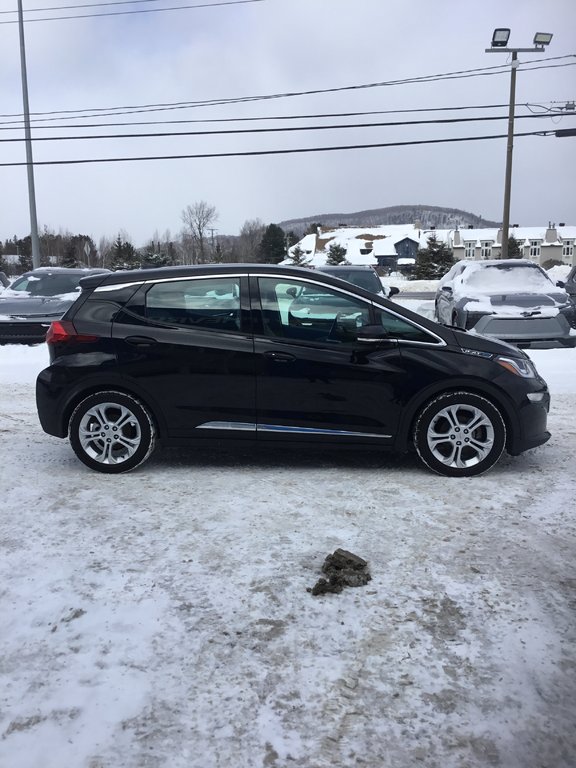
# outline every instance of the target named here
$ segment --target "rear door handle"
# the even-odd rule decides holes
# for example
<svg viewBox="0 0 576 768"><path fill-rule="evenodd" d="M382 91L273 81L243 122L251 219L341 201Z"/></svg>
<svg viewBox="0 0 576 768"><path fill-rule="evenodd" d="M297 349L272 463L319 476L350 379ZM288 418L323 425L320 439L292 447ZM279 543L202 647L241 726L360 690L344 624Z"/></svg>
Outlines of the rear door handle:
<svg viewBox="0 0 576 768"><path fill-rule="evenodd" d="M156 340L150 337L140 336L130 336L125 339L126 343L127 343L133 346L142 348L155 346L158 342Z"/></svg>
<svg viewBox="0 0 576 768"><path fill-rule="evenodd" d="M292 362L296 360L295 356L289 353L277 352L273 351L269 351L264 353L265 357L274 361L283 363Z"/></svg>

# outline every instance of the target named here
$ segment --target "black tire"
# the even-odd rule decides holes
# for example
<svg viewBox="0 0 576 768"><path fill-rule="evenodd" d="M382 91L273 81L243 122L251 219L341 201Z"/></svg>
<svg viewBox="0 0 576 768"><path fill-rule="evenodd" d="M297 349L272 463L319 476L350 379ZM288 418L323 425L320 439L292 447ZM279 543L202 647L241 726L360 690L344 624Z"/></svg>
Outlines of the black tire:
<svg viewBox="0 0 576 768"><path fill-rule="evenodd" d="M72 414L69 424L69 439L72 447L78 458L89 468L105 473L119 473L133 470L147 459L153 451L155 443L155 428L150 413L140 401L130 395L115 391L103 391L89 396L80 402Z"/></svg>
<svg viewBox="0 0 576 768"><path fill-rule="evenodd" d="M506 428L500 412L489 400L480 395L464 391L457 391L437 396L423 408L416 420L413 439L417 452L421 459L430 469L439 474L450 477L468 477L482 474L491 468L499 459L505 447L506 441Z"/></svg>

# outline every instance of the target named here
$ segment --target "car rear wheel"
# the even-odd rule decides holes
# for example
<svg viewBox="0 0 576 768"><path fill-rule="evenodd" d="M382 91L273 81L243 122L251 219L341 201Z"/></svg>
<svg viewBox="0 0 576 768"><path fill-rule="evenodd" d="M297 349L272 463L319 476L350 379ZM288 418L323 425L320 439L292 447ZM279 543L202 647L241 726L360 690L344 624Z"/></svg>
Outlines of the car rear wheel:
<svg viewBox="0 0 576 768"><path fill-rule="evenodd" d="M499 410L487 399L474 393L462 391L443 394L435 398L424 407L417 418L414 431L414 444L421 459L432 470L443 475L453 477L467 477L481 474L491 468L499 459L504 449L506 440L506 428Z"/></svg>
<svg viewBox="0 0 576 768"><path fill-rule="evenodd" d="M71 445L78 458L91 469L105 473L118 473L130 471L146 460L152 452L155 442L155 427L149 412L141 402L128 394L112 391L107 391L87 396L74 410L69 423L69 437Z"/></svg>

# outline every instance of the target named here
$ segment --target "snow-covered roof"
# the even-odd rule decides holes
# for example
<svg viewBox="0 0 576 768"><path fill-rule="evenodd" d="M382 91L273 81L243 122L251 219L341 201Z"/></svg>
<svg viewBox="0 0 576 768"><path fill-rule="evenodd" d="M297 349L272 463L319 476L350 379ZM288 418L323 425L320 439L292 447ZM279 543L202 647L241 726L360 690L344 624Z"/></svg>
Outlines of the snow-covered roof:
<svg viewBox="0 0 576 768"><path fill-rule="evenodd" d="M405 238L417 243L420 249L426 248L430 237L434 237L440 242L446 243L449 248L462 247L471 242L478 248L482 242L489 242L500 245L501 232L498 228L446 229L419 228L410 223L401 225L384 225L372 227L342 227L331 230L321 230L318 234L306 235L297 243L310 259L309 263L314 266L325 265L330 245L338 244L347 250L346 258L349 263L357 265L365 264L370 265L376 264L378 257L395 256L397 252L395 246ZM545 225L534 227L512 227L509 232L523 245L528 246L531 240L540 240L543 247L561 245L563 241L569 240L576 241L576 226L555 226L557 240L553 238ZM368 241L372 241L372 251L368 254L359 252L366 249L364 244ZM456 234L460 238L457 246L454 242ZM294 245L289 251L293 251Z"/></svg>

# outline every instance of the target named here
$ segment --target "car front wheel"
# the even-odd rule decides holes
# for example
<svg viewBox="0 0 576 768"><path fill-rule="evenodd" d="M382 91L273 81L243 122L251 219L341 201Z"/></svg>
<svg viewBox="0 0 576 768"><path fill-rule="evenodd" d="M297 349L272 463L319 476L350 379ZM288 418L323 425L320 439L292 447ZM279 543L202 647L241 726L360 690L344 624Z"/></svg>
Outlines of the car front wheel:
<svg viewBox="0 0 576 768"><path fill-rule="evenodd" d="M481 474L491 468L499 459L504 449L506 440L506 428L500 412L488 399L471 392L461 391L439 395L426 405L417 417L414 432L414 444L421 459L432 470L440 474L451 477L467 477Z"/></svg>
<svg viewBox="0 0 576 768"><path fill-rule="evenodd" d="M153 421L148 411L140 401L130 395L121 392L107 391L91 395L80 402L72 414L69 424L69 437L71 445L78 458L91 469L105 473L121 473L134 469L149 457L154 447L155 439L155 430Z"/></svg>

